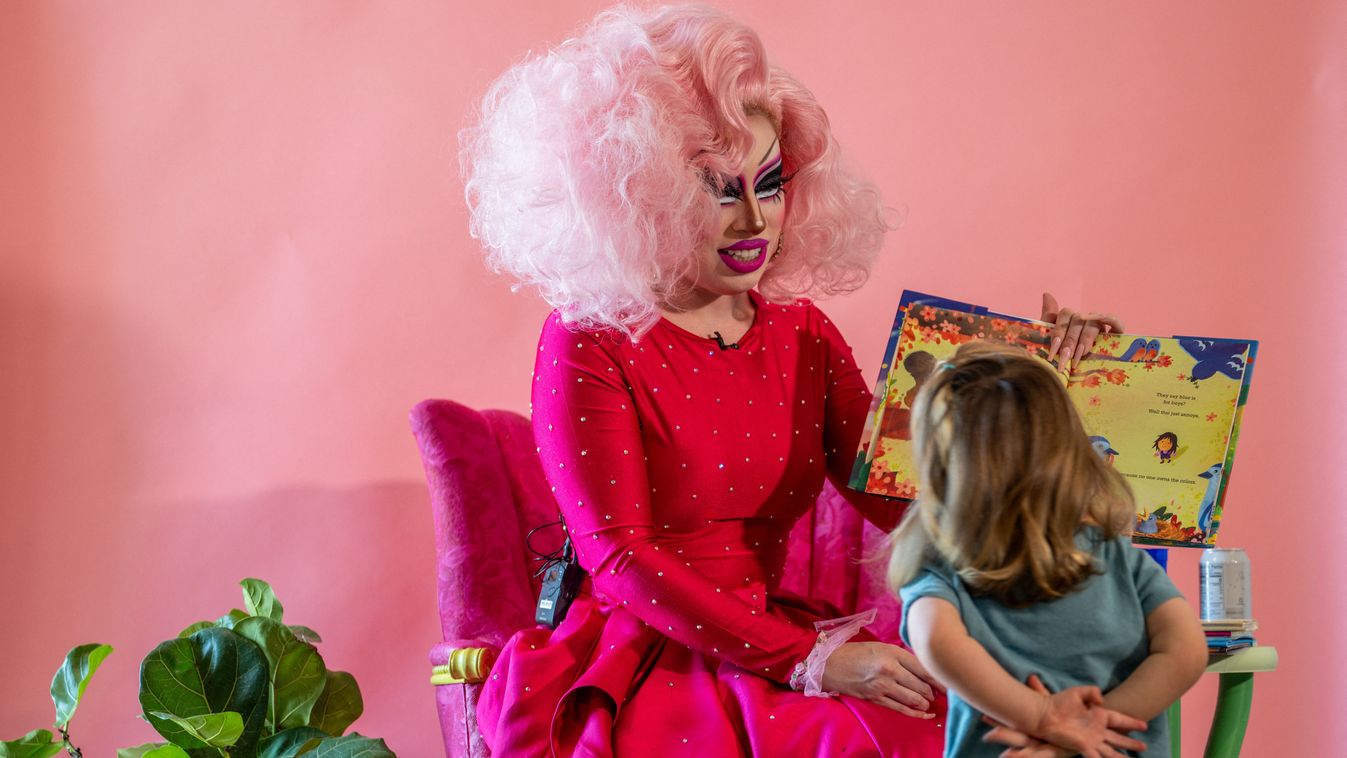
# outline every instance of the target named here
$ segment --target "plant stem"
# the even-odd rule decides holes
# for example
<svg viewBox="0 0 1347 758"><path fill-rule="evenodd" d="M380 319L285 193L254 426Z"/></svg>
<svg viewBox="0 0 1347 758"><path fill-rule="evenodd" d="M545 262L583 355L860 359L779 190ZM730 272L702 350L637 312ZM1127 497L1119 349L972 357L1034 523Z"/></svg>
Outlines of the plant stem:
<svg viewBox="0 0 1347 758"><path fill-rule="evenodd" d="M70 742L69 734L65 727L60 727L59 729L62 739L63 746L68 754L74 758L82 758L82 751Z"/></svg>

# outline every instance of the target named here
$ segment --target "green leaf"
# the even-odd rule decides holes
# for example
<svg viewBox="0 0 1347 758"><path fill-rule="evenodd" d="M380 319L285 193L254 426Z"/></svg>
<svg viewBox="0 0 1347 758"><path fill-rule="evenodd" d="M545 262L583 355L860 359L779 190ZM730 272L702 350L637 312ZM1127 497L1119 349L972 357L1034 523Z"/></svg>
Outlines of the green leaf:
<svg viewBox="0 0 1347 758"><path fill-rule="evenodd" d="M128 748L122 748L117 751L117 758L190 758L189 754L178 746L171 743L147 743L139 746Z"/></svg>
<svg viewBox="0 0 1347 758"><path fill-rule="evenodd" d="M396 754L389 749L382 739L369 738L354 733L344 737L327 737L311 747L306 743L296 755L306 758L397 758Z"/></svg>
<svg viewBox="0 0 1347 758"><path fill-rule="evenodd" d="M86 644L71 649L62 665L55 674L51 684L50 691L56 713L55 725L58 729L67 727L92 676L113 648L105 644Z"/></svg>
<svg viewBox="0 0 1347 758"><path fill-rule="evenodd" d="M216 626L227 629L232 629L238 622L251 617L247 612L237 609L231 609L229 613L219 619L215 623Z"/></svg>
<svg viewBox="0 0 1347 758"><path fill-rule="evenodd" d="M296 754L299 748L311 740L320 741L329 736L319 730L309 727L297 727L278 732L259 743L259 749L258 758L288 758Z"/></svg>
<svg viewBox="0 0 1347 758"><path fill-rule="evenodd" d="M288 645L277 668L273 683L276 723L282 729L307 725L314 707L325 688L327 671L324 662L316 649L311 645L296 640Z"/></svg>
<svg viewBox="0 0 1347 758"><path fill-rule="evenodd" d="M285 625L263 616L251 616L238 622L232 629L235 633L257 644L267 659L270 678L274 678L275 669L288 645L296 641L294 635Z"/></svg>
<svg viewBox="0 0 1347 758"><path fill-rule="evenodd" d="M182 717L162 711L151 711L148 715L173 722L197 739L211 747L231 747L237 742L243 731L243 720L240 714L235 712L211 713L198 716Z"/></svg>
<svg viewBox="0 0 1347 758"><path fill-rule="evenodd" d="M185 638L189 637L196 632L202 629L217 626L218 622L206 621L199 621L183 629L178 635L179 638Z"/></svg>
<svg viewBox="0 0 1347 758"><path fill-rule="evenodd" d="M283 608L269 584L263 580L251 578L245 578L240 583L243 589L245 608L250 615L267 617L279 622L283 615Z"/></svg>
<svg viewBox="0 0 1347 758"><path fill-rule="evenodd" d="M53 741L53 735L49 730L39 729L30 732L17 740L9 741L0 741L0 758L48 758L62 751L62 743Z"/></svg>
<svg viewBox="0 0 1347 758"><path fill-rule="evenodd" d="M289 628L296 637L302 641L310 643L316 643L323 641L317 632L308 627L300 625L290 625Z"/></svg>
<svg viewBox="0 0 1347 758"><path fill-rule="evenodd" d="M326 669L321 657L313 646L298 640L285 625L266 617L254 616L239 622L233 631L259 645L268 660L271 696L267 722L280 729L306 725L312 708L325 686Z"/></svg>
<svg viewBox="0 0 1347 758"><path fill-rule="evenodd" d="M268 668L265 656L256 644L227 629L216 627L201 630L186 639L173 639L158 645L141 663L140 703L148 721L166 739L190 751L206 747L206 743L172 720L154 715L161 712L182 718L234 712L241 716L242 730L235 744L234 754L247 755L254 751L265 719L268 696Z"/></svg>
<svg viewBox="0 0 1347 758"><path fill-rule="evenodd" d="M330 735L340 735L363 713L363 703L358 684L351 674L339 671L327 671L323 691L313 706L308 725L321 730Z"/></svg>

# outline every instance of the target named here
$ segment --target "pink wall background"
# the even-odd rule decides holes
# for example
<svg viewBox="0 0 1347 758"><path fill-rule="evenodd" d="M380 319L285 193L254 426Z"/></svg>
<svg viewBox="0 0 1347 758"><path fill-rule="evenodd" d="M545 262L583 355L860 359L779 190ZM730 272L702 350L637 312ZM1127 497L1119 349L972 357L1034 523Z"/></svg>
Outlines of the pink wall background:
<svg viewBox="0 0 1347 758"><path fill-rule="evenodd" d="M558 42L599 7L599 2L457 3L172 3L0 3L0 608L0 738L50 724L49 677L68 647L95 639L116 645L74 722L87 756L152 739L134 704L139 658L182 626L238 605L237 579L259 575L274 583L292 619L320 630L328 665L356 673L368 705L358 728L409 756L435 755L439 741L424 653L437 636L428 502L405 413L429 395L523 411L542 303L484 271L466 229L453 137L489 80L526 51ZM825 304L873 372L898 290L912 286L1032 315L1045 286L1066 301L1122 314L1133 331L1205 333L1264 341L1222 540L1251 552L1261 641L1280 648L1282 670L1259 679L1246 755L1308 755L1347 741L1340 687L1347 663L1332 631L1347 625L1338 552L1347 521L1337 495L1346 487L1347 405L1338 386L1347 360L1332 337L1347 320L1347 46L1347 6L1326 0L1277 5L1217 2L931 4L866 2L844 13L833 3L726 2L827 105L847 153L907 215L864 291ZM1214 688L1211 677L1186 701L1189 750L1203 736ZM1194 597L1197 553L1176 553L1172 571Z"/></svg>

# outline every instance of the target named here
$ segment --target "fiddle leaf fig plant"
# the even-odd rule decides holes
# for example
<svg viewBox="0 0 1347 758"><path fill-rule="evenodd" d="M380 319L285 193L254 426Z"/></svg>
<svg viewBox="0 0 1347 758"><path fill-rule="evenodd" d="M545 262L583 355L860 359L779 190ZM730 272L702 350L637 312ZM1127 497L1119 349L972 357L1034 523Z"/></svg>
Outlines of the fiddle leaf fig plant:
<svg viewBox="0 0 1347 758"><path fill-rule="evenodd" d="M176 745L156 743L149 743L135 747L118 749L116 758L189 758L189 754Z"/></svg>
<svg viewBox="0 0 1347 758"><path fill-rule="evenodd" d="M56 713L55 726L64 734L91 678L103 661L114 650L111 646L103 644L89 644L75 647L67 655L65 660L54 676L50 690Z"/></svg>
<svg viewBox="0 0 1347 758"><path fill-rule="evenodd" d="M397 758L382 740L345 732L364 710L357 682L349 673L329 670L314 644L322 639L309 627L283 624L284 608L267 582L251 578L242 580L244 610L234 609L215 621L198 621L153 649L141 663L139 700L143 717L166 741L117 750L117 758L212 758L220 756L243 758L346 758ZM48 730L35 730L14 741L0 742L0 758L49 758L64 750L75 758L83 758L69 738L68 726L92 675L113 648L93 643L72 649L53 680L51 689L59 738Z"/></svg>
<svg viewBox="0 0 1347 758"><path fill-rule="evenodd" d="M53 741L53 736L50 731L42 729L32 731L16 740L0 742L0 758L48 758L61 752L63 748L61 741Z"/></svg>
<svg viewBox="0 0 1347 758"><path fill-rule="evenodd" d="M81 757L81 751L71 743L68 729L70 722L91 678L102 662L113 651L111 646L99 644L79 645L71 650L53 677L50 692L55 710L55 726L59 734L59 739L50 731L43 729L34 730L16 740L0 742L0 758L48 758L65 750L72 756Z"/></svg>

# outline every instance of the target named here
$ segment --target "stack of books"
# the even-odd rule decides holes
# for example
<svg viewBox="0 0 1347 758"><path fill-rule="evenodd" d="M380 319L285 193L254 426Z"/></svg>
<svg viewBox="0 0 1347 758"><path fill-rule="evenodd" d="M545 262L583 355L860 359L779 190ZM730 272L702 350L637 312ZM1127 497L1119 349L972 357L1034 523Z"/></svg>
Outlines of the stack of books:
<svg viewBox="0 0 1347 758"><path fill-rule="evenodd" d="M1201 621L1206 635L1209 653L1216 655L1228 654L1256 644L1253 633L1258 628L1257 621L1250 619L1236 620Z"/></svg>

